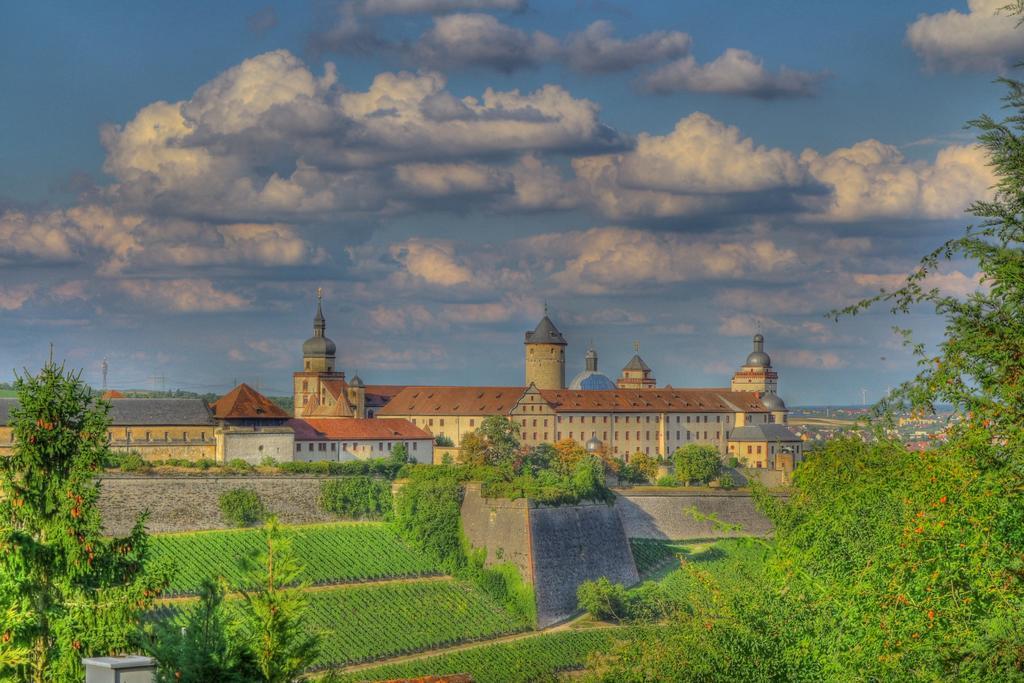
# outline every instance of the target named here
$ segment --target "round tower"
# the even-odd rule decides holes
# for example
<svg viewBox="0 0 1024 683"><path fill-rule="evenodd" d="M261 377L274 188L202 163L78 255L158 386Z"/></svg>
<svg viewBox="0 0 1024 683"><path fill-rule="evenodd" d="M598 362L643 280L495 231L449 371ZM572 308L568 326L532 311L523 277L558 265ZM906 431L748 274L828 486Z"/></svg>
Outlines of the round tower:
<svg viewBox="0 0 1024 683"><path fill-rule="evenodd" d="M547 315L547 309L545 306L545 314L535 330L526 332L524 344L525 349L525 385L534 384L540 389L565 389L565 349L567 343L562 335Z"/></svg>

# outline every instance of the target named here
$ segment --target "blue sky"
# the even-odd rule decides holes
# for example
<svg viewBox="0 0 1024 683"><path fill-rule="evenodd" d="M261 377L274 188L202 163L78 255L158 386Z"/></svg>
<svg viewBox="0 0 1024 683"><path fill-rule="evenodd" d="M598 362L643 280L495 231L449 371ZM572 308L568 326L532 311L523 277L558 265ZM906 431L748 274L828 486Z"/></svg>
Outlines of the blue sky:
<svg viewBox="0 0 1024 683"><path fill-rule="evenodd" d="M343 3L12 4L0 29L0 130L0 326L0 368L36 367L50 343L93 382L106 355L115 387L165 385L217 392L242 379L285 392L311 321L314 289L324 287L329 333L339 344L340 364L371 382L514 384L521 380L521 333L536 322L545 300L569 341L570 374L580 368L588 339L597 343L604 371L615 374L637 341L660 382L676 385L722 385L745 354L758 320L781 375L781 394L791 403L855 403L863 387L874 398L912 373L915 364L890 331L893 324L912 325L922 340L935 342L942 327L924 311L902 321L879 311L834 325L821 314L897 282L922 254L963 228L967 203L985 195L992 179L963 122L984 112L998 115L1001 90L991 82L1024 54L1024 37L992 0L884 3L542 2L522 0L355 0ZM969 264L953 263L935 284L964 295L977 285Z"/></svg>

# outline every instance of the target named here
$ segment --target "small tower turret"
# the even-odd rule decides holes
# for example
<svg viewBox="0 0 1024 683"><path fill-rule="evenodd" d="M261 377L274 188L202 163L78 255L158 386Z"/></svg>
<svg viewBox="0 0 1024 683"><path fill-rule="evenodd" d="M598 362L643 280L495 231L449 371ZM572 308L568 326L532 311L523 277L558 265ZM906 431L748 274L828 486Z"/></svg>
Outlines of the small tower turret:
<svg viewBox="0 0 1024 683"><path fill-rule="evenodd" d="M363 418L367 417L366 410L365 385L357 373L356 373L348 383L348 400L352 406L354 417L359 418Z"/></svg>

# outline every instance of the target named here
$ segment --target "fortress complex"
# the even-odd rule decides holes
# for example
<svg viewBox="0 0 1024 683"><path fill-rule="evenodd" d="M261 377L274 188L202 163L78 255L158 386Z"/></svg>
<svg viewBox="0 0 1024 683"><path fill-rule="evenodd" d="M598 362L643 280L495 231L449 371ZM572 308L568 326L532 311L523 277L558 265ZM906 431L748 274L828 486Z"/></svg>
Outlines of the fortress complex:
<svg viewBox="0 0 1024 683"><path fill-rule="evenodd" d="M627 459L634 453L667 456L680 446L693 443L713 445L723 456L733 456L750 467L791 470L802 458L802 441L786 427L788 410L777 393L778 377L764 348L764 336L756 334L752 351L727 388L688 388L658 387L652 370L639 355L639 347L615 381L598 371L598 354L592 344L585 354L585 369L566 386L565 355L568 342L547 314L524 337L524 384L520 386L434 386L368 385L356 374L350 379L336 368L336 345L326 335L326 325L319 299L311 337L303 345L303 368L293 374L295 419L316 420L319 425L333 419L400 419L436 437L448 438L456 449L464 436L478 428L486 417L500 414L518 422L524 447L567 439Z"/></svg>
<svg viewBox="0 0 1024 683"><path fill-rule="evenodd" d="M209 405L200 399L150 399L105 395L111 406L110 444L115 451L134 452L147 460L204 459L226 462L239 458L256 464L269 457L278 460L351 460L386 456L399 442L419 462L439 461L444 451L434 448L436 438L450 440L454 449L489 416L505 416L519 424L521 441L526 448L567 439L627 460L635 453L664 457L686 444L710 444L724 457L733 456L750 467L790 470L802 459L802 441L787 428L787 408L777 393L778 379L760 333L754 336L753 349L727 388L659 388L652 370L640 356L638 347L615 381L598 371L598 353L591 344L585 355L585 369L566 386L565 355L568 342L547 314L524 338L524 383L520 386L421 386L365 384L357 374L349 378L336 367L336 344L328 337L319 293L312 335L302 346L302 367L293 374L294 414L290 415L245 383ZM0 456L11 451L15 442L10 417L18 402L0 398Z"/></svg>

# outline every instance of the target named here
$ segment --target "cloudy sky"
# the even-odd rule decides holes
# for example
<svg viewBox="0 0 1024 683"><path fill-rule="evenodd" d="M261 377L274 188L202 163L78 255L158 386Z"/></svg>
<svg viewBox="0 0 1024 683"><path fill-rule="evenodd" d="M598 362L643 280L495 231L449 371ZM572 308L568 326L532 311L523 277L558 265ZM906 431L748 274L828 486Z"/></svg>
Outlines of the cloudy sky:
<svg viewBox="0 0 1024 683"><path fill-rule="evenodd" d="M522 377L522 336L547 305L570 342L568 373L580 371L588 341L598 346L602 370L616 375L638 341L659 382L680 386L722 386L749 350L751 334L760 323L789 404L856 403L912 375L914 363L890 328L912 325L920 340L934 342L942 329L926 311L898 320L883 310L834 325L823 313L898 283L923 254L966 226L965 206L988 193L992 177L963 122L983 113L999 114L1001 88L991 82L1024 56L1024 29L995 11L1007 0L905 1L894 3L469 0L316 0L274 4L182 1L171 3L19 3L7 7L0 29L0 382L45 360L49 346L98 385L102 358L110 359L110 386L222 391L245 379L272 393L288 393L321 286L340 365L371 383L518 384ZM963 295L977 286L971 265L953 262L934 284Z"/></svg>

